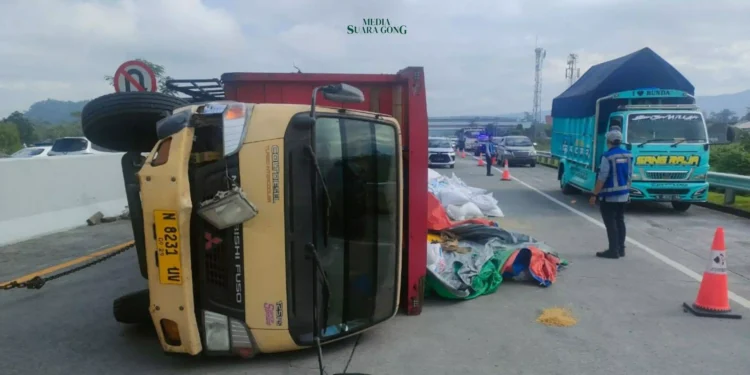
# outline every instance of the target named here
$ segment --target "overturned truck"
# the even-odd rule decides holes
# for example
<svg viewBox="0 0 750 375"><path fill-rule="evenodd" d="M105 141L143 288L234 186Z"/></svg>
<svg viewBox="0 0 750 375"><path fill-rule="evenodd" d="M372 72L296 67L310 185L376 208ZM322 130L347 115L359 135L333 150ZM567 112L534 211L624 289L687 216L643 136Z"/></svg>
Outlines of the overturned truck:
<svg viewBox="0 0 750 375"><path fill-rule="evenodd" d="M141 275L148 280L148 290L121 297L114 303L115 317L122 323L153 322L165 352L251 357L256 354L294 350L329 342L360 333L393 317L400 304L412 315L421 313L426 267L427 117L423 68L411 67L390 75L227 73L215 80L171 80L167 85L182 96L137 92L105 95L90 102L82 112L83 133L93 142L109 149L125 152L122 165Z"/></svg>

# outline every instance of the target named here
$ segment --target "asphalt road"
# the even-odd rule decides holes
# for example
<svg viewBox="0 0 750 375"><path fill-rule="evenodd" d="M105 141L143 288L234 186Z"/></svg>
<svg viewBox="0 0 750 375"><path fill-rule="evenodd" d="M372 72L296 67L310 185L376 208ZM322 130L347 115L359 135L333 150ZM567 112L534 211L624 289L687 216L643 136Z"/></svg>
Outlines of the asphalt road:
<svg viewBox="0 0 750 375"><path fill-rule="evenodd" d="M701 274L706 265L711 238L718 225L726 230L731 288L740 303L750 296L750 247L746 221L695 206L681 215L664 206L633 207L627 215L630 242L626 259L606 260L592 256L606 244L596 208L589 207L584 196L561 196L553 171L544 167L510 169L517 181L500 181L500 172L489 178L473 160L461 160L455 170L438 170L446 174L454 172L470 185L493 190L506 216L499 222L505 227L530 234L552 246L572 263L550 288L506 281L495 294L464 302L429 301L420 317L400 316L356 339L324 348L328 374L345 371L375 374L591 374L685 375L713 373L747 375L750 364L746 351L750 343L750 327L745 320L701 319L682 312L681 303L693 301L699 285L689 273ZM2 374L225 374L317 374L314 351L265 356L250 361L163 356L154 333L149 329L120 326L111 317L111 303L114 298L145 287L145 281L139 278L134 252L126 252L90 269L56 280L38 291L20 290L0 292L0 365ZM0 276L18 276L128 239L128 222L79 229L73 236L70 232L0 249ZM534 322L541 309L554 306L571 307L579 323L571 328L550 328ZM733 301L734 311L748 316L750 310Z"/></svg>

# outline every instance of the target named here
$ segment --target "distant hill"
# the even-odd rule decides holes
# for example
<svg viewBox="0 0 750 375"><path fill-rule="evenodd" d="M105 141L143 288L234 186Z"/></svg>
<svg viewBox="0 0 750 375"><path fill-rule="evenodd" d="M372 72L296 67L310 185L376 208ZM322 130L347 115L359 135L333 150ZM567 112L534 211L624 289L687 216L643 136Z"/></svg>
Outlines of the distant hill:
<svg viewBox="0 0 750 375"><path fill-rule="evenodd" d="M75 117L71 116L71 113L80 112L88 101L63 101L52 99L49 99L32 104L25 113L25 117L40 125L55 125L64 124L76 121ZM731 110L741 117L747 113L747 108L750 107L750 90L746 90L738 93L712 96L701 96L697 97L697 103L705 113L718 112L724 109ZM524 112L515 112L496 115L498 117L507 117L516 119L520 119L524 117ZM550 114L550 110L542 110L542 118ZM462 118L467 116L457 116Z"/></svg>
<svg viewBox="0 0 750 375"><path fill-rule="evenodd" d="M23 115L36 124L41 125L55 125L71 123L77 120L71 113L80 112L88 101L63 101L51 99L33 103L30 107Z"/></svg>
<svg viewBox="0 0 750 375"><path fill-rule="evenodd" d="M734 112L737 116L741 117L746 114L750 105L750 90L746 90L738 93L712 96L700 96L696 98L697 104L705 113L718 112L724 109L728 109Z"/></svg>
<svg viewBox="0 0 750 375"><path fill-rule="evenodd" d="M696 101L701 110L708 114L712 112L719 112L724 109L728 109L734 112L737 116L742 117L748 112L748 107L750 107L750 90L746 90L741 92L730 94L726 94L711 96L697 96ZM524 116L524 112L516 112L497 115L501 117L521 118ZM542 110L542 119L545 116L550 114L550 110Z"/></svg>

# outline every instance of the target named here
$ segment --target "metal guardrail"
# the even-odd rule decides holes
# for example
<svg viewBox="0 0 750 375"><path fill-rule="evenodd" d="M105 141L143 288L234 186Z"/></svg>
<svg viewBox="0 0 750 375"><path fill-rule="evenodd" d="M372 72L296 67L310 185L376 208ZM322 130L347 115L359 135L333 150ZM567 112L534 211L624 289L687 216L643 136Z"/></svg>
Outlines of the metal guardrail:
<svg viewBox="0 0 750 375"><path fill-rule="evenodd" d="M712 187L720 188L724 189L724 205L732 205L735 201L735 195L737 191L750 192L750 176L716 172L709 172L707 176L707 180ZM550 152L541 151L537 151L537 162L551 166L558 166L558 161L551 154Z"/></svg>

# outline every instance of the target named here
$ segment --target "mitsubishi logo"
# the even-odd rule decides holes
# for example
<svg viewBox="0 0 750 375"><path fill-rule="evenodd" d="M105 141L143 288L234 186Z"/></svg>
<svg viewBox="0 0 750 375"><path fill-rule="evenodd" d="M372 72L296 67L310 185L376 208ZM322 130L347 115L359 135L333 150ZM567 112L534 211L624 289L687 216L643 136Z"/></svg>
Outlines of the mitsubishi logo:
<svg viewBox="0 0 750 375"><path fill-rule="evenodd" d="M217 237L213 237L211 233L207 232L205 232L205 239L206 241L205 246L205 250L208 251L212 250L215 245L220 245L223 241L221 238Z"/></svg>

